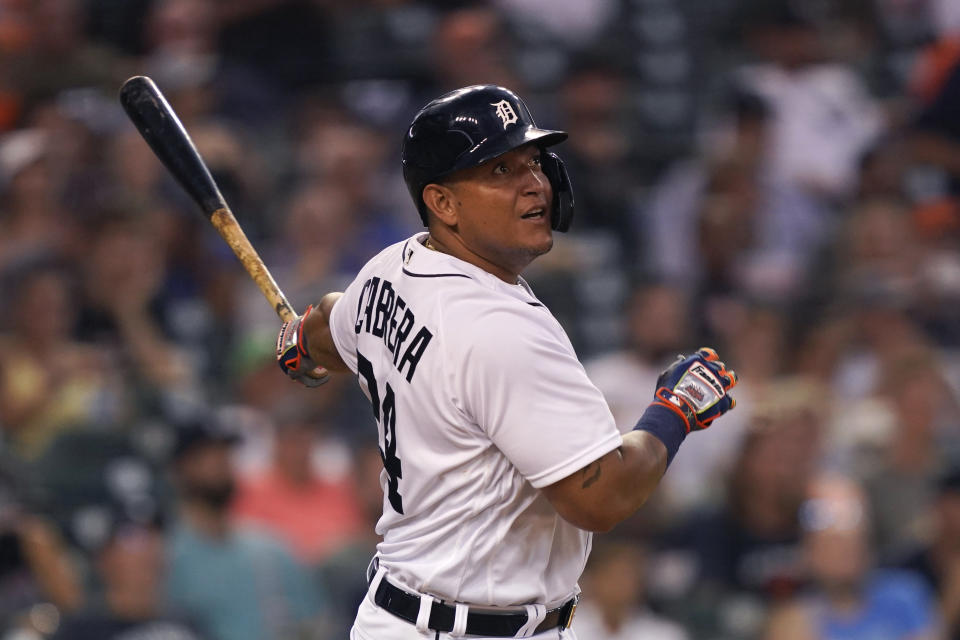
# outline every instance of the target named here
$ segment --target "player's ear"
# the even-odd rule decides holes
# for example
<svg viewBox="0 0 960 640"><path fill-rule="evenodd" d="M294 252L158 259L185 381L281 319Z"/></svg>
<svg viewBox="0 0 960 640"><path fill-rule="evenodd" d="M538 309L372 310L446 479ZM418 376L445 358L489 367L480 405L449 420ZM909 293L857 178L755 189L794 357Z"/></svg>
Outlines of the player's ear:
<svg viewBox="0 0 960 640"><path fill-rule="evenodd" d="M422 194L423 200L428 209L442 222L447 225L452 226L457 225L458 213L457 201L450 188L444 185L432 183L424 187Z"/></svg>

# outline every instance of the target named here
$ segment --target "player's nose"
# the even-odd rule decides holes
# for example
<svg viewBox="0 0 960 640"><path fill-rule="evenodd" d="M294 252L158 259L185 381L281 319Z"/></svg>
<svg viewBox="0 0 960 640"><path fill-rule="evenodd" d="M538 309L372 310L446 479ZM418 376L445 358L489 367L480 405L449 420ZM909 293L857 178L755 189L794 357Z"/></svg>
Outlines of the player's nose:
<svg viewBox="0 0 960 640"><path fill-rule="evenodd" d="M524 176L523 187L523 195L528 196L541 196L546 200L550 200L550 185L548 180L538 165L530 166Z"/></svg>

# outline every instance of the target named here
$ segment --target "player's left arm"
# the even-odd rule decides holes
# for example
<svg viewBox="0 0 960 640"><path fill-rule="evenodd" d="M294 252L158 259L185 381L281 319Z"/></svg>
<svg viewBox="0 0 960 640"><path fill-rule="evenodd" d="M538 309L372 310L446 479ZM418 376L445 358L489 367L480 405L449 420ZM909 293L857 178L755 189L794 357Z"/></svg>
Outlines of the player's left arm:
<svg viewBox="0 0 960 640"><path fill-rule="evenodd" d="M290 377L301 382L307 387L318 386L327 380L326 375L318 375L318 367L335 372L343 372L349 369L337 349L333 339L330 323L330 318L334 306L343 294L339 292L327 293L316 305L309 306L304 314L286 323L281 327L277 344L277 358L279 366Z"/></svg>
<svg viewBox="0 0 960 640"><path fill-rule="evenodd" d="M333 340L330 324L330 318L334 305L344 295L340 292L332 292L324 296L314 308L315 313L311 313L305 320L304 329L304 334L307 339L308 355L313 361L331 371L343 372L347 371L348 367L340 355Z"/></svg>
<svg viewBox="0 0 960 640"><path fill-rule="evenodd" d="M543 488L543 493L564 520L586 531L604 532L630 517L650 497L667 468L667 449L661 441L648 433L640 431L633 431L623 436L623 445L590 463L578 471L557 482Z"/></svg>
<svg viewBox="0 0 960 640"><path fill-rule="evenodd" d="M571 475L543 488L544 494L564 519L583 529L600 532L607 531L634 513L652 493L683 440L690 431L706 429L718 417L733 407L735 402L728 392L738 382L735 372L727 369L712 349L702 349L688 357L681 357L660 376L653 401L632 431L624 436L622 446L598 458Z"/></svg>
<svg viewBox="0 0 960 640"><path fill-rule="evenodd" d="M606 532L631 515L642 506L657 486L667 467L667 450L664 444L650 433L634 431L624 435L622 446L606 454L567 477L542 489L545 495L560 515L569 522L582 529L597 532Z"/></svg>

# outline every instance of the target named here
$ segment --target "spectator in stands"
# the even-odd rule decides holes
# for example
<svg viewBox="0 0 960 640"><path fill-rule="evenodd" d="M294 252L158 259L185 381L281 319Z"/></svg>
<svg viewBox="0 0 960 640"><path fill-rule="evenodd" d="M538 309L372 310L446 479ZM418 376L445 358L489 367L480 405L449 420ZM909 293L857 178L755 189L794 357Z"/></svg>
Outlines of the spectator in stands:
<svg viewBox="0 0 960 640"><path fill-rule="evenodd" d="M14 632L50 633L56 626L56 621L60 616L79 609L84 601L81 576L70 559L66 545L52 522L29 508L27 494L33 489L25 484L25 469L8 455L0 453L0 630ZM33 620L29 614L32 610L35 615Z"/></svg>
<svg viewBox="0 0 960 640"><path fill-rule="evenodd" d="M38 0L23 4L23 18L26 25L27 43L11 61L14 75L28 102L52 97L66 89L81 87L97 87L107 91L114 91L124 79L134 74L131 60L87 37L85 4L79 0Z"/></svg>
<svg viewBox="0 0 960 640"><path fill-rule="evenodd" d="M395 192L380 185L396 185L395 166L387 162L394 149L376 129L350 115L342 109L335 108L325 112L314 114L302 126L295 141L296 170L303 186L298 195L314 196L318 188L329 192L336 206L332 215L342 218L344 206L348 214L337 226L345 224L351 229L351 242L339 247L337 267L353 272L384 245L400 241L419 226L412 211L397 205ZM313 236L309 241L318 242Z"/></svg>
<svg viewBox="0 0 960 640"><path fill-rule="evenodd" d="M935 30L941 34L955 34L960 33L960 6L950 0L931 0L931 6L932 20Z"/></svg>
<svg viewBox="0 0 960 640"><path fill-rule="evenodd" d="M955 404L951 401L942 369L936 359L928 351L905 352L885 366L878 389L879 399L889 407L892 417L891 428L872 457L868 451L856 461L856 470L860 475L870 501L874 538L879 554L889 557L917 544L922 538L928 522L928 506L934 498L937 478L951 453L955 453L960 435L952 418Z"/></svg>
<svg viewBox="0 0 960 640"><path fill-rule="evenodd" d="M960 163L957 159L957 154L960 149L960 126L953 116L960 104L960 32L954 31L946 33L927 50L917 66L913 84L913 96L919 108L910 130L911 136L910 143L913 162L923 165L931 165L944 172L949 187L941 193L923 194L929 198L938 197L950 198L955 210L960 192Z"/></svg>
<svg viewBox="0 0 960 640"><path fill-rule="evenodd" d="M201 636L188 623L165 614L162 609L163 556L164 542L162 529L155 525L146 525L126 519L121 509L111 519L105 538L93 555L93 563L102 586L102 602L90 604L86 610L78 615L66 617L55 635L55 640L87 640L94 638L105 640L129 640L143 638L169 638L173 640L200 640Z"/></svg>
<svg viewBox="0 0 960 640"><path fill-rule="evenodd" d="M602 38L605 31L618 16L618 3L612 0L500 0L494 1L501 11L519 25L535 29L573 49L581 48Z"/></svg>
<svg viewBox="0 0 960 640"><path fill-rule="evenodd" d="M322 417L303 409L294 408L277 417L273 437L271 462L266 470L241 480L233 507L234 514L242 522L255 524L284 541L304 566L315 566L350 541L366 527L354 489L348 460L341 459L341 470L318 468L317 456L322 452ZM335 463L337 442L328 442L326 462Z"/></svg>
<svg viewBox="0 0 960 640"><path fill-rule="evenodd" d="M814 471L820 455L820 427L817 415L809 404L810 394L797 382L794 388L786 388L773 395L767 407L757 407L750 430L742 443L739 457L731 467L727 514L720 520L726 525L705 549L703 574L706 579L719 579L729 586L774 598L782 596L796 586L798 565L796 508L802 499L805 485ZM720 542L726 536L729 547Z"/></svg>
<svg viewBox="0 0 960 640"><path fill-rule="evenodd" d="M933 482L945 455L957 447L958 433L951 416L956 402L948 386L949 376L943 356L938 355L921 319L930 319L928 304L933 299L924 283L923 250L903 202L894 198L874 198L860 203L853 209L835 249L836 263L825 286L835 289L830 295L845 309L832 329L817 329L824 337L833 331L832 345L834 364L820 373L832 381L838 397L846 398L837 417L834 440L846 442L829 448L834 451L845 450L849 460L844 467L864 483L873 511L873 524L878 552L884 555L902 553L905 546L914 546L923 531L926 505L932 497ZM881 418L860 419L870 412L877 412Z"/></svg>
<svg viewBox="0 0 960 640"><path fill-rule="evenodd" d="M21 56L30 45L33 34L29 23L27 6L23 4L8 4L0 17L0 54L11 60ZM0 133L9 132L17 126L23 106L23 86L15 74L13 64L4 65L0 73Z"/></svg>
<svg viewBox="0 0 960 640"><path fill-rule="evenodd" d="M807 4L793 0L775 0L756 4L746 26L747 40L762 61L741 67L735 73L735 82L743 89L761 97L770 110L768 136L763 155L762 187L753 238L748 250L734 263L736 280L734 286L768 298L792 300L808 285L809 273L821 251L832 235L836 206L850 201L857 193L861 155L874 145L887 126L884 111L852 68L826 59L820 33ZM730 233L721 220L716 228Z"/></svg>
<svg viewBox="0 0 960 640"><path fill-rule="evenodd" d="M945 638L952 640L960 640L960 465L955 465L940 476L931 510L933 517L931 538L927 544L915 550L895 565L903 569L915 572L924 578L929 588L938 596L940 613L943 619Z"/></svg>
<svg viewBox="0 0 960 640"><path fill-rule="evenodd" d="M918 286L917 259L919 254L914 229L910 226L905 207L900 200L881 198L859 202L851 210L832 247L833 263L826 276L820 279L821 286L838 311L834 328L840 333L832 371L823 371L837 387L838 395L852 399L863 399L875 391L884 371L902 354L927 348L928 342L911 316L917 300Z"/></svg>
<svg viewBox="0 0 960 640"><path fill-rule="evenodd" d="M75 236L73 224L59 200L62 178L53 169L48 132L38 128L18 130L0 138L0 228L0 270L41 253L61 253L69 249Z"/></svg>
<svg viewBox="0 0 960 640"><path fill-rule="evenodd" d="M163 166L152 152L149 146L144 143L139 133L135 129L118 132L109 138L106 150L105 173L110 176L112 191L130 194L142 200L162 198L167 177Z"/></svg>
<svg viewBox="0 0 960 640"><path fill-rule="evenodd" d="M591 552L583 579L584 597L578 607L573 627L579 638L586 640L641 640L647 638L661 640L686 640L689 636L679 625L653 613L644 604L647 561L649 550L635 540L621 540L605 536L597 539Z"/></svg>
<svg viewBox="0 0 960 640"><path fill-rule="evenodd" d="M602 58L587 57L566 76L560 90L560 115L564 128L570 135L563 156L573 183L578 184L577 198L578 218L575 234L603 231L613 235L620 247L620 260L626 265L632 265L637 256L636 243L628 211L633 191L625 186L635 182L636 168L631 161L632 141L625 133L630 121L625 111L625 105L628 101L628 85L622 69Z"/></svg>
<svg viewBox="0 0 960 640"><path fill-rule="evenodd" d="M13 450L23 458L37 457L59 433L81 424L112 424L123 409L119 404L119 382L109 369L109 362L102 352L74 340L71 334L77 306L75 291L67 266L55 260L41 259L8 271L6 275L3 308L8 332L0 338L0 422Z"/></svg>
<svg viewBox="0 0 960 640"><path fill-rule="evenodd" d="M708 139L709 145L700 152L671 166L657 183L642 210L637 233L644 235L644 259L648 271L713 299L723 300L734 292L770 302L789 302L805 286L813 258L823 240L820 213L796 186L772 179L768 152L775 138L775 119L769 98L748 87L733 88L719 115L717 131Z"/></svg>
<svg viewBox="0 0 960 640"><path fill-rule="evenodd" d="M217 19L215 4L209 0L162 0L151 5L151 11L146 20L145 34L150 50L147 62L153 73L158 75L157 80L180 89L186 85L196 86L205 83L215 71L218 63L217 40L219 23ZM195 114L191 106L195 101L187 100L182 104L178 101L178 115L189 122Z"/></svg>
<svg viewBox="0 0 960 640"><path fill-rule="evenodd" d="M119 201L104 207L96 221L91 222L90 242L83 268L82 298L77 325L78 337L112 354L140 401L139 411L169 412L178 403L200 403L197 395L202 389L195 379L196 372L184 351L169 338L169 322L162 293L165 274L165 256L158 231L166 213L128 201Z"/></svg>
<svg viewBox="0 0 960 640"><path fill-rule="evenodd" d="M516 91L523 93L514 69L510 64L511 41L507 30L503 28L503 18L495 8L481 4L443 13L434 29L432 45L432 69L438 91L447 91L473 84L497 84L510 87Z"/></svg>
<svg viewBox="0 0 960 640"><path fill-rule="evenodd" d="M179 427L172 468L176 492L176 520L167 545L167 601L174 611L194 619L204 636L212 640L256 640L291 637L317 623L320 601L307 573L281 544L268 535L235 526L229 515L229 507L235 491L236 480L231 460L231 445L237 438L213 417Z"/></svg>
<svg viewBox="0 0 960 640"><path fill-rule="evenodd" d="M686 541L694 552L698 567L698 579L689 597L694 610L709 610L713 618L707 624L725 628L731 621L724 619L726 610L736 601L751 611L760 611L771 602L790 596L799 588L802 578L802 560L798 508L804 499L806 488L820 458L819 416L812 411L811 392L804 389L802 383L795 382L770 397L768 406L756 408L751 424L727 477L727 494L723 507L696 511L672 538L679 543Z"/></svg>
<svg viewBox="0 0 960 640"><path fill-rule="evenodd" d="M848 198L855 192L858 163L863 152L870 147L885 128L885 115L860 78L851 68L825 59L825 50L810 11L794 0L774 0L753 6L753 15L747 19L747 40L763 62L746 66L738 70L739 81L749 90L761 95L771 108L771 144L768 150L769 167L773 180L798 189L814 199L827 203Z"/></svg>
<svg viewBox="0 0 960 640"><path fill-rule="evenodd" d="M766 637L774 640L920 640L936 638L939 626L932 596L918 575L906 572L877 569L869 544L870 522L867 504L858 485L840 476L823 476L814 481L800 511L806 562L811 583L809 592L774 611L770 617Z"/></svg>

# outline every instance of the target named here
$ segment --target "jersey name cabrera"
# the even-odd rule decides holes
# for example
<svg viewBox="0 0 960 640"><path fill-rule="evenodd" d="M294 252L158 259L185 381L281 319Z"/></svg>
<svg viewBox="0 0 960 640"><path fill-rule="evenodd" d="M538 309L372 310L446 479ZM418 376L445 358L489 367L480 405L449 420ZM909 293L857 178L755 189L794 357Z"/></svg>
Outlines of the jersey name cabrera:
<svg viewBox="0 0 960 640"><path fill-rule="evenodd" d="M392 581L444 600L495 606L562 602L574 594L590 548L590 534L562 520L538 489L564 478L623 443L603 397L587 377L560 325L523 282L513 286L470 264L423 247L424 233L386 249L367 263L331 311L330 326L336 347L368 398L378 427L385 509L376 529L383 537L377 552Z"/></svg>

